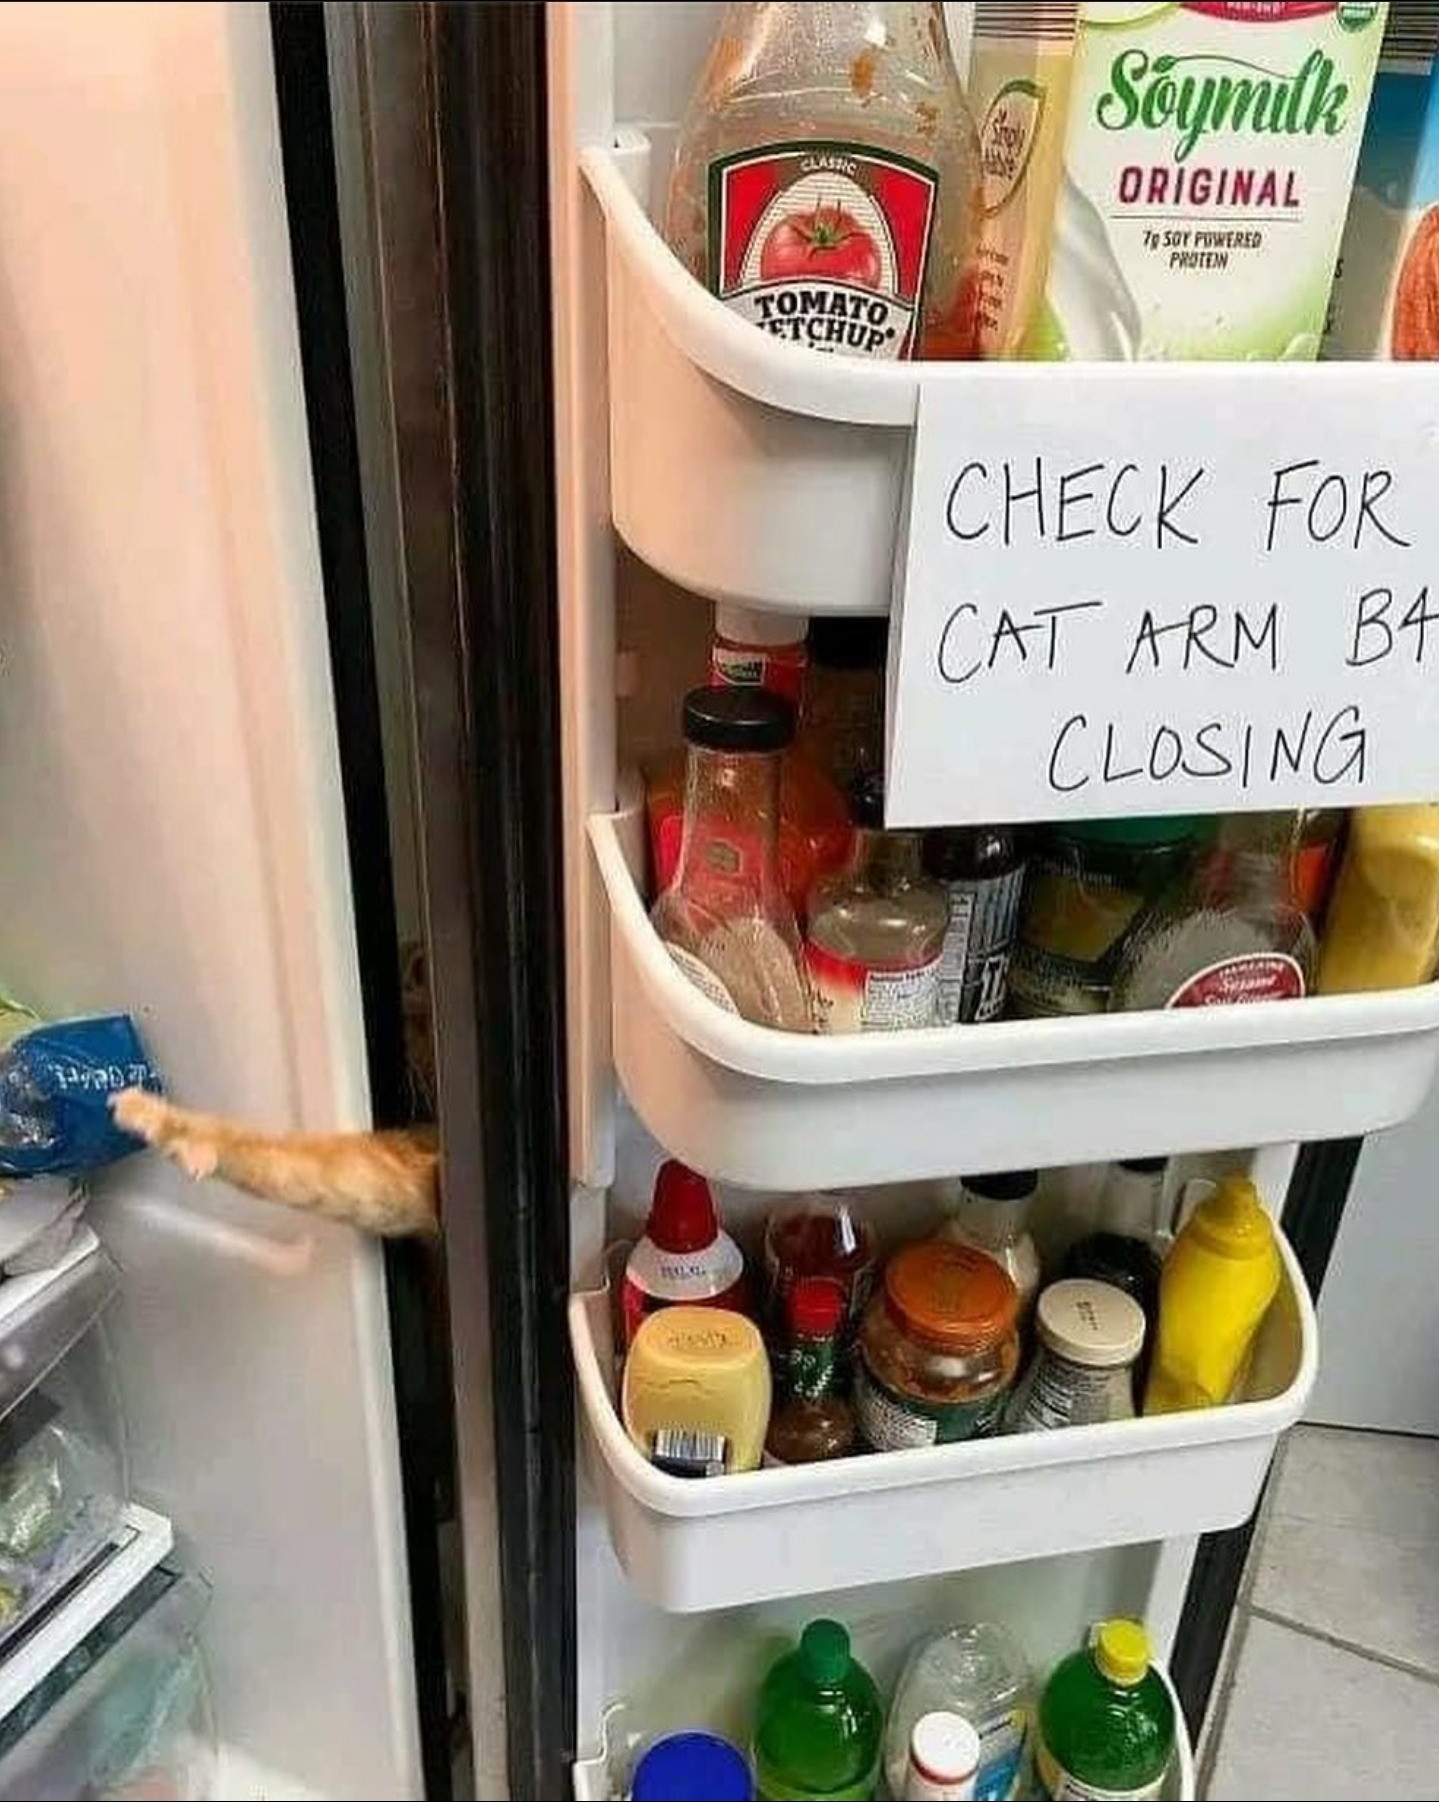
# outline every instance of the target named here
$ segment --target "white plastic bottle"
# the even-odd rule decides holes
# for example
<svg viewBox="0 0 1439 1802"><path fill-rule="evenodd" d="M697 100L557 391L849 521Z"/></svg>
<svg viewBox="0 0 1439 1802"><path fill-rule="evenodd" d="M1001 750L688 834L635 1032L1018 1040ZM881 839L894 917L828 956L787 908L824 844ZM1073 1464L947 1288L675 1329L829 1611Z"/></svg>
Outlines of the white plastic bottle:
<svg viewBox="0 0 1439 1802"><path fill-rule="evenodd" d="M981 1745L979 1736L972 1724L957 1714L937 1711L921 1716L912 1731L902 1802L973 1802Z"/></svg>
<svg viewBox="0 0 1439 1802"><path fill-rule="evenodd" d="M957 1714L972 1723L980 1738L980 1752L973 1793L978 1802L1006 1802L1020 1793L1029 1763L1033 1708L1032 1678L1028 1663L1012 1633L994 1622L959 1624L913 1647L896 1690L886 1730L884 1775L890 1797L904 1796L913 1732L921 1718L932 1713Z"/></svg>
<svg viewBox="0 0 1439 1802"><path fill-rule="evenodd" d="M1038 1184L1038 1173L1032 1170L966 1176L940 1184L941 1202L946 1214L938 1235L982 1250L999 1263L1014 1283L1020 1297L1020 1320L1027 1321L1037 1298L1041 1277L1040 1259L1026 1221Z"/></svg>

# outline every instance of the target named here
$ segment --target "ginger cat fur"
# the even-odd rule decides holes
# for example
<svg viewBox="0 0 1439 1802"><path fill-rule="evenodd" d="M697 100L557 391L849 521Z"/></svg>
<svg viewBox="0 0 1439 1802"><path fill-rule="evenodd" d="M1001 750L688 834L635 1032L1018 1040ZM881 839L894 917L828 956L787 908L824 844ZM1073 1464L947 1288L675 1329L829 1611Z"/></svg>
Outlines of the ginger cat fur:
<svg viewBox="0 0 1439 1802"><path fill-rule="evenodd" d="M130 1087L110 1097L111 1112L121 1126L167 1156L197 1179L217 1178L265 1200L352 1224L370 1233L385 1236L433 1235L439 1228L437 1139L433 1128L327 1134L266 1134L232 1120L179 1107L156 1094Z"/></svg>

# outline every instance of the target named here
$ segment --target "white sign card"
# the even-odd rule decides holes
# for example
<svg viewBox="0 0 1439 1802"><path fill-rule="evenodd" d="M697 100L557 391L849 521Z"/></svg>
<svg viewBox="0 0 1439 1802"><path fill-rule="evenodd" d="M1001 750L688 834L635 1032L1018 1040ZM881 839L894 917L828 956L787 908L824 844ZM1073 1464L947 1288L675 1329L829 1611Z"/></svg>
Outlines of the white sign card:
<svg viewBox="0 0 1439 1802"><path fill-rule="evenodd" d="M887 821L899 826L1231 811L1439 798L1439 366L1410 365L983 366L921 388L907 522L901 534L889 671Z"/></svg>

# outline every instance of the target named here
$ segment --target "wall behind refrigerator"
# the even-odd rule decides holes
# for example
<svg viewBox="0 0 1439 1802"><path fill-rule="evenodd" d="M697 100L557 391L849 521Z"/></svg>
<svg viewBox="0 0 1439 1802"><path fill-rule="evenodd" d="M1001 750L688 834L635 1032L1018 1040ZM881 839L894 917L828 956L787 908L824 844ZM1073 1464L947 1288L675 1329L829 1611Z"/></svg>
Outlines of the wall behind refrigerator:
<svg viewBox="0 0 1439 1802"><path fill-rule="evenodd" d="M62 5L0 8L0 888L2 980L49 1013L131 1008L179 1098L312 1127L361 1123L367 1106L362 1034L265 6ZM419 1794L387 1329L378 1252L346 1230L305 1224L137 1159L110 1181L98 1222L125 1269L119 1340L140 1494L169 1511L215 1591L207 1633L223 1737L240 1753L220 1793Z"/></svg>

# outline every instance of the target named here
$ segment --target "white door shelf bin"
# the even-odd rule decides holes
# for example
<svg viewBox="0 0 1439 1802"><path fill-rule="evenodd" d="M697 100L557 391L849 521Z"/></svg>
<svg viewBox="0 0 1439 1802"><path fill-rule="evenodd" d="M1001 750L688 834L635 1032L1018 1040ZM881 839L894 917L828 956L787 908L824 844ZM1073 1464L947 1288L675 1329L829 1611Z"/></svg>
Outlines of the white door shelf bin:
<svg viewBox="0 0 1439 1802"><path fill-rule="evenodd" d="M616 529L638 556L676 584L704 596L808 614L878 613L888 611L897 531L920 390L961 385L976 415L997 413L1022 389L1043 386L1057 419L1088 415L1125 419L1138 407L1230 419L1241 437L1248 419L1303 410L1318 390L1342 393L1357 419L1371 418L1389 392L1427 382L1439 413L1439 371L1418 363L893 363L830 355L777 340L739 317L695 281L663 241L637 194L651 179L649 142L626 127L617 147L584 150L580 167L603 212L606 243L611 508Z"/></svg>
<svg viewBox="0 0 1439 1802"><path fill-rule="evenodd" d="M1280 1236L1285 1278L1256 1343L1242 1399L1224 1408L932 1447L694 1482L656 1470L631 1444L615 1407L611 1301L606 1290L571 1297L569 1321L590 1468L619 1561L644 1598L672 1612L687 1612L1128 1543L1140 1543L1233 1526L1249 1517L1280 1434L1302 1414L1317 1372L1316 1323L1305 1283L1292 1250Z"/></svg>
<svg viewBox="0 0 1439 1802"><path fill-rule="evenodd" d="M572 1767L573 1792L577 1802L614 1802L628 1795L632 1768L645 1742L643 1736L631 1745L624 1734L622 1705L608 1711L600 1726L599 1749L594 1755L577 1760ZM1182 1706L1167 1670L1156 1665L1175 1705L1175 1751L1158 1796L1165 1802L1194 1802L1197 1792L1194 1755ZM687 1721L686 1728L701 1724Z"/></svg>
<svg viewBox="0 0 1439 1802"><path fill-rule="evenodd" d="M825 1037L778 1032L728 1014L694 987L672 961L651 925L634 871L642 866L638 795L628 790L620 813L592 817L588 829L609 903L614 1062L625 1091L649 1131L669 1152L713 1179L759 1189L848 1187L991 1170L1360 1135L1403 1120L1418 1108L1439 1064L1439 983L1409 990L1271 1003Z"/></svg>

